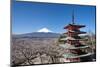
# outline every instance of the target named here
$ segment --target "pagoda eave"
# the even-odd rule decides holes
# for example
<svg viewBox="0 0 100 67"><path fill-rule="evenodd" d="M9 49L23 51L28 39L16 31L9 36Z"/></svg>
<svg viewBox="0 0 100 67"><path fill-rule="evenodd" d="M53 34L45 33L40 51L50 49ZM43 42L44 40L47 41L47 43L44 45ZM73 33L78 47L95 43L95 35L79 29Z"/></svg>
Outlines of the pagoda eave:
<svg viewBox="0 0 100 67"><path fill-rule="evenodd" d="M87 54L81 55L75 56L77 55L73 56L72 54L72 56L67 54L63 55L65 59L66 58L79 58L88 56L93 55L93 53L89 53Z"/></svg>
<svg viewBox="0 0 100 67"><path fill-rule="evenodd" d="M70 33L81 34L85 34L87 32L79 31L74 31L70 30L67 32L63 34L67 34Z"/></svg>
<svg viewBox="0 0 100 67"><path fill-rule="evenodd" d="M79 25L73 24L69 24L69 25L64 27L64 29L66 29L72 26L79 28L85 27L85 25Z"/></svg>
<svg viewBox="0 0 100 67"><path fill-rule="evenodd" d="M60 44L61 47L67 49L82 49L90 47L85 45L83 46L81 46L81 45L77 47L71 45L65 44Z"/></svg>
<svg viewBox="0 0 100 67"><path fill-rule="evenodd" d="M80 39L70 38L66 37L68 38L62 38L61 40L63 41L68 40L73 41L78 40L83 41L87 39Z"/></svg>

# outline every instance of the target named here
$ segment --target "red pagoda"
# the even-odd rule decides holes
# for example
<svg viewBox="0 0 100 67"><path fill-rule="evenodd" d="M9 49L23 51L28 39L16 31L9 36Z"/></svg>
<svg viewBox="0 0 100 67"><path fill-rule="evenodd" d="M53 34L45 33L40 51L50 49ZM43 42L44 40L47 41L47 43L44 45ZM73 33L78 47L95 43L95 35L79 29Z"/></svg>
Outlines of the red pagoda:
<svg viewBox="0 0 100 67"><path fill-rule="evenodd" d="M72 23L67 25L68 26L66 26L63 28L67 30L67 32L63 34L67 35L65 36L67 37L60 39L63 40L65 43L61 45L61 44L59 45L65 48L66 49L66 53L63 54L64 58L67 58L65 59L69 62L83 62L81 61L85 62L83 61L89 61L90 59L90 57L91 53L84 51L89 48L87 45L83 45L80 41L82 41L86 39L82 39L79 35L80 34L84 34L87 32L80 31L80 27L81 28L85 27L85 25L79 25L75 24L74 19L74 14L73 12L72 19Z"/></svg>

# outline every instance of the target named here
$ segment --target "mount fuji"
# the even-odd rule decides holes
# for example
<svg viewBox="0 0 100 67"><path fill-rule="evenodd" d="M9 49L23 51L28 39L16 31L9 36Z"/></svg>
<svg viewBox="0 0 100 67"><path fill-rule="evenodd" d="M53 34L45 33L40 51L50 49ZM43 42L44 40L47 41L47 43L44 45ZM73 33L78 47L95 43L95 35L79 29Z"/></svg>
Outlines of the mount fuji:
<svg viewBox="0 0 100 67"><path fill-rule="evenodd" d="M37 31L38 32L46 32L44 33L53 32L47 28L43 28Z"/></svg>
<svg viewBox="0 0 100 67"><path fill-rule="evenodd" d="M38 32L27 33L21 34L13 35L14 38L59 38L61 34L59 33L55 33L50 30L46 28L43 28L37 31Z"/></svg>

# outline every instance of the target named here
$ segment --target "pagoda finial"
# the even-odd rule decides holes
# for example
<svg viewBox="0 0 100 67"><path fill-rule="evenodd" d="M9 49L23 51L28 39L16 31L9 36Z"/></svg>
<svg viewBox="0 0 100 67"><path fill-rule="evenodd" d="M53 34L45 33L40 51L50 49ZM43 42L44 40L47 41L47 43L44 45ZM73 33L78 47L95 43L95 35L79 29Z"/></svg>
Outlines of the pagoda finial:
<svg viewBox="0 0 100 67"><path fill-rule="evenodd" d="M75 24L74 19L75 19L74 16L74 9L72 12L72 24Z"/></svg>

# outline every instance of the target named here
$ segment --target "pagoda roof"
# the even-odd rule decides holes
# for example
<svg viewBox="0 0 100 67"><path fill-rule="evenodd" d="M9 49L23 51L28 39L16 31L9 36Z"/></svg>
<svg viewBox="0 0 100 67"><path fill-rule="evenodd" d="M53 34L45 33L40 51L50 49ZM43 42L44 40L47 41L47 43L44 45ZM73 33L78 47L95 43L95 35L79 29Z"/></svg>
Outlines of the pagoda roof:
<svg viewBox="0 0 100 67"><path fill-rule="evenodd" d="M64 29L66 29L71 26L80 28L85 27L85 25L81 25L75 24L70 24L64 27Z"/></svg>
<svg viewBox="0 0 100 67"><path fill-rule="evenodd" d="M67 49L82 49L90 47L86 45L81 45L77 46L66 43L67 44L59 44L60 47Z"/></svg>
<svg viewBox="0 0 100 67"><path fill-rule="evenodd" d="M78 58L88 56L92 55L94 53L89 53L82 55L78 55L70 53L63 54L63 57L66 58Z"/></svg>
<svg viewBox="0 0 100 67"><path fill-rule="evenodd" d="M82 39L78 36L76 37L68 37L60 39L61 40L84 40L86 39Z"/></svg>
<svg viewBox="0 0 100 67"><path fill-rule="evenodd" d="M75 31L70 30L66 33L63 34L67 34L68 32L71 33L75 33L80 34L87 33L79 30L73 30Z"/></svg>

